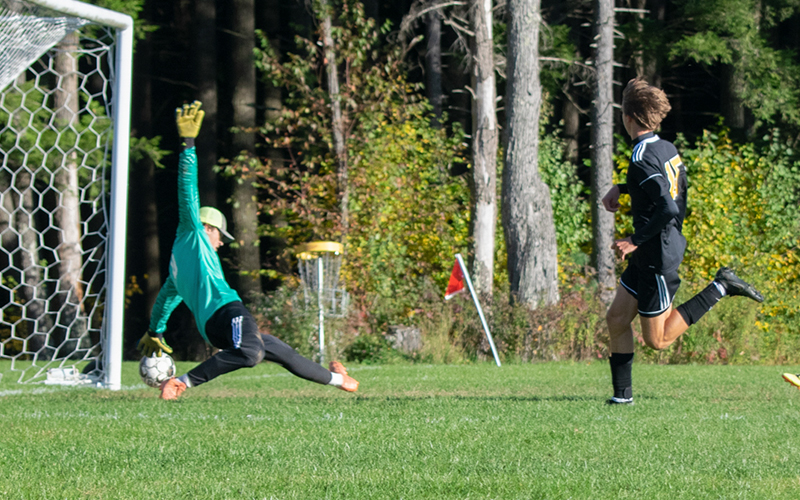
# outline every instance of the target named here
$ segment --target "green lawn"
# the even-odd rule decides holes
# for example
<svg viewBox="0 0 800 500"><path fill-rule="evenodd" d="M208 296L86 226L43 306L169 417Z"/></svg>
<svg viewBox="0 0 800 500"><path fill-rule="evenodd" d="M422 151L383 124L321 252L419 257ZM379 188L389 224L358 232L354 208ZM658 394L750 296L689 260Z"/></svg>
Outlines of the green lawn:
<svg viewBox="0 0 800 500"><path fill-rule="evenodd" d="M122 392L17 385L5 365L0 365L0 425L0 498L19 499L296 499L442 499L800 499L800 393L781 380L780 373L799 367L677 366L634 365L635 407L608 407L603 404L611 389L607 362L585 364L492 365L351 367L351 374L361 382L361 391L354 395L294 378L272 364L236 372L189 391L177 402L160 402L155 391L138 382L135 363L125 363ZM192 365L179 364L181 374Z"/></svg>

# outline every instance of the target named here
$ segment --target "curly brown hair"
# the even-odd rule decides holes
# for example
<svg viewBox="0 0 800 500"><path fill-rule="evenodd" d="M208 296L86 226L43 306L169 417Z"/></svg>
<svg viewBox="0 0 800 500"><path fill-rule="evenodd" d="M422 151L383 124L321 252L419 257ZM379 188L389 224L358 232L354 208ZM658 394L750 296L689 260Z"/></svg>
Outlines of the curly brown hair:
<svg viewBox="0 0 800 500"><path fill-rule="evenodd" d="M650 85L642 78L638 77L629 81L623 92L622 103L622 113L634 119L637 124L647 130L655 130L670 111L671 107L665 93L660 89Z"/></svg>

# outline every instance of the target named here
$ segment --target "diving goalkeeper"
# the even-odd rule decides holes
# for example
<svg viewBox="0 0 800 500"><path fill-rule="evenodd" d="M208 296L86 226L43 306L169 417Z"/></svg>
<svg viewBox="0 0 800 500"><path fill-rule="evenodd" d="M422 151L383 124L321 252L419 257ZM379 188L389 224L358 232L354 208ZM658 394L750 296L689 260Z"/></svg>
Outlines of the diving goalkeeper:
<svg viewBox="0 0 800 500"><path fill-rule="evenodd" d="M206 342L220 350L216 354L180 377L172 377L161 384L161 399L175 400L188 388L197 386L226 373L245 367L253 367L264 359L279 364L296 376L321 384L331 385L349 392L355 392L360 384L349 376L341 362L330 362L330 371L297 353L293 348L272 335L260 333L254 318L243 304L238 294L225 281L217 251L225 242L233 239L227 231L225 216L216 208L199 206L198 173L195 143L204 115L199 100L176 110L176 123L183 143L179 161L178 193L179 203L179 223L171 254L168 277L159 293L151 315L149 328L139 342L138 349L146 356L172 351L163 338L168 318L183 300L194 315L199 330Z"/></svg>

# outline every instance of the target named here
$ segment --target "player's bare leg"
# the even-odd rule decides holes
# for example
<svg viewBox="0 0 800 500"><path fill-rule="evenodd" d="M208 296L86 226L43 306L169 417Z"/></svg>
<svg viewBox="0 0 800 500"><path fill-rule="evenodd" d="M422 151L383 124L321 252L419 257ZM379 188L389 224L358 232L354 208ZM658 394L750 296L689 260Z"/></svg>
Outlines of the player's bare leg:
<svg viewBox="0 0 800 500"><path fill-rule="evenodd" d="M616 292L615 297L606 315L606 319L609 330L610 338L610 349L612 353L632 353L634 349L632 323L638 312L638 301L624 287L618 286Z"/></svg>
<svg viewBox="0 0 800 500"><path fill-rule="evenodd" d="M614 300L606 315L606 319L609 330L611 355L609 359L612 375L612 384L614 388L614 396L606 402L610 404L633 404L631 381L631 372L634 348L632 322L638 313L638 300L622 286L618 286Z"/></svg>
<svg viewBox="0 0 800 500"><path fill-rule="evenodd" d="M730 269L723 267L717 271L714 281L691 299L674 310L671 308L658 316L650 318L641 317L641 322L643 333L643 338L646 344L653 349L660 350L669 346L688 329L690 325L695 323L707 312L724 296L743 296L762 303L763 297L757 289L741 279Z"/></svg>
<svg viewBox="0 0 800 500"><path fill-rule="evenodd" d="M342 384L338 387L341 389L348 392L356 392L360 383L354 379L347 374L347 370L340 362L336 361L332 361L329 365L329 370L333 373L338 374L342 376Z"/></svg>
<svg viewBox="0 0 800 500"><path fill-rule="evenodd" d="M687 330L689 326L683 318L680 313L670 307L667 311L656 317L641 317L642 336L645 344L654 349L659 350L666 348L670 345Z"/></svg>

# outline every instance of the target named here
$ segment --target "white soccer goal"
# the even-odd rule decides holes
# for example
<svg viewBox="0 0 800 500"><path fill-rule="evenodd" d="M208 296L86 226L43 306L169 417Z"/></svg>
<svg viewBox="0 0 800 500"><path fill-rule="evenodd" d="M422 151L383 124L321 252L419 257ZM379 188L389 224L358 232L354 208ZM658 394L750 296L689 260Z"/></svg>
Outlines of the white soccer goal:
<svg viewBox="0 0 800 500"><path fill-rule="evenodd" d="M120 386L125 278L125 245L133 33L132 17L73 0L0 0L0 371L15 377L19 383L94 384L117 390Z"/></svg>

